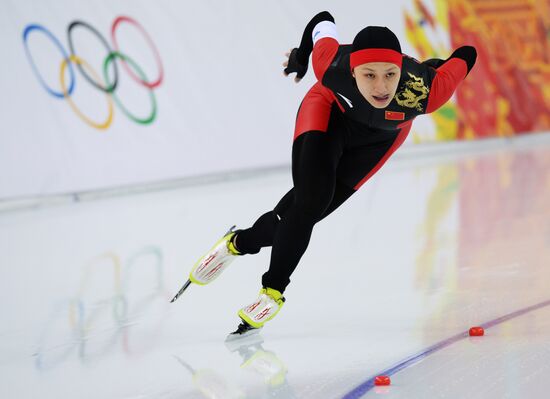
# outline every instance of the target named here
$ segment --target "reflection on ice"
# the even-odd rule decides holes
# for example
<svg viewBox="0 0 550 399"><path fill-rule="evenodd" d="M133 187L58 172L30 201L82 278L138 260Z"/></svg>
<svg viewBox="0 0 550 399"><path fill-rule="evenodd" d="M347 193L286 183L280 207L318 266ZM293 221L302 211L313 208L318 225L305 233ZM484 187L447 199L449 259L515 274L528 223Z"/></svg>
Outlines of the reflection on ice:
<svg viewBox="0 0 550 399"><path fill-rule="evenodd" d="M179 363L190 373L194 388L201 393L204 398L211 399L221 398L234 399L255 399L270 398L291 399L296 397L287 380L288 369L284 363L273 351L267 350L263 347L264 340L261 335L257 334L252 336L228 342L225 345L230 352L238 354L240 358L240 370L250 376L245 386L238 386L234 380L227 379L213 367L196 370L179 356L174 356Z"/></svg>
<svg viewBox="0 0 550 399"><path fill-rule="evenodd" d="M35 364L38 370L47 370L55 367L75 353L83 364L94 362L118 349L129 355L148 350L152 348L161 329L164 317L168 306L166 300L168 294L164 284L162 251L156 247L146 247L131 255L124 264L117 253L111 252L95 257L83 267L79 284L74 297L59 301L42 327L35 354ZM130 327L140 323L140 329L150 329L148 335L137 343L133 342Z"/></svg>

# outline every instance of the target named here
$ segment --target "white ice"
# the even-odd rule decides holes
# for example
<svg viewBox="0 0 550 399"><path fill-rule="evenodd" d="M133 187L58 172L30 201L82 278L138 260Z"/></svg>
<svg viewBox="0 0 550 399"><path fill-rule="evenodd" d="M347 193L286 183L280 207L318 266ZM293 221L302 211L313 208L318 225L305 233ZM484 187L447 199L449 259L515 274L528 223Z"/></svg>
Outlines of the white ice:
<svg viewBox="0 0 550 399"><path fill-rule="evenodd" d="M206 287L193 286L174 304L168 302L187 278L191 265L233 224L246 228L262 213L272 208L292 184L287 171L250 178L141 194L0 213L0 398L341 398L372 377L431 346L479 325L550 299L550 140L540 140L534 145L507 145L480 153L430 157L396 157L340 209L316 226L310 245L285 293L287 301L280 314L264 328L259 341L228 349L223 340L238 325L237 310L257 297L261 276L268 266L270 250L238 259L219 279ZM363 397L406 398L547 398L550 385L550 306L544 306L487 328L485 337L462 339L392 374L392 386L367 390Z"/></svg>

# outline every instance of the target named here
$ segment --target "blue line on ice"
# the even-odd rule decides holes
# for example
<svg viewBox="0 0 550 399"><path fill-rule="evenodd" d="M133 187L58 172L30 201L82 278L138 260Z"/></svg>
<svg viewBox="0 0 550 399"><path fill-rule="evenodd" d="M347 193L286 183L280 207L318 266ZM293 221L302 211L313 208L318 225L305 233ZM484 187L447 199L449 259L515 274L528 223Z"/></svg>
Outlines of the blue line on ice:
<svg viewBox="0 0 550 399"><path fill-rule="evenodd" d="M398 372L419 362L431 354L436 352L453 344L458 341L469 337L469 332L465 331L455 335L423 350L407 358L393 366L378 373L359 385L343 396L343 399L354 399L362 397L374 387L374 380L376 376L381 375L390 376ZM550 305L550 300L548 300L508 314L479 325L487 329L511 319L518 317L527 313L541 308Z"/></svg>

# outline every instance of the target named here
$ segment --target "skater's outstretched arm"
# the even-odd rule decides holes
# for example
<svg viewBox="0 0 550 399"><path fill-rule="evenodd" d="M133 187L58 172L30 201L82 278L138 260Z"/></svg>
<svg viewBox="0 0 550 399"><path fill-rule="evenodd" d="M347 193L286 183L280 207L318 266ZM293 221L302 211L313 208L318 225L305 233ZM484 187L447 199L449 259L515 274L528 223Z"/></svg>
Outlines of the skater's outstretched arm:
<svg viewBox="0 0 550 399"><path fill-rule="evenodd" d="M334 24L334 19L328 11L323 11L314 16L307 25L304 31L300 44L300 46L291 50L287 54L288 60L283 63L285 76L291 73L296 73L295 81L299 82L307 72L309 57L313 50L314 42L313 36L315 27L322 22L326 21Z"/></svg>
<svg viewBox="0 0 550 399"><path fill-rule="evenodd" d="M447 60L433 59L428 60L422 63L437 70L431 86L426 112L430 113L435 111L448 101L460 83L465 79L467 75L473 67L476 61L477 53L474 47L470 46L462 46L455 50L451 56Z"/></svg>

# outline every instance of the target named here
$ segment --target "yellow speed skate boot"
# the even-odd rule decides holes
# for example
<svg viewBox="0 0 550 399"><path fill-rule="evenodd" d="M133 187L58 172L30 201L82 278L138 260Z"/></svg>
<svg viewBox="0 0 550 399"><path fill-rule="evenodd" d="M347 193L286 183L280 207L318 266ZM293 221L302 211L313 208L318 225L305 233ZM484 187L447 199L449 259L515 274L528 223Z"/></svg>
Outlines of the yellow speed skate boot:
<svg viewBox="0 0 550 399"><path fill-rule="evenodd" d="M274 318L283 306L285 299L281 293L274 289L265 287L267 288L262 288L256 301L238 311L238 315L242 321L237 330L229 335L227 340L230 340L250 335L258 332L264 325L268 321Z"/></svg>
<svg viewBox="0 0 550 399"><path fill-rule="evenodd" d="M200 258L191 270L189 279L194 283L200 285L205 285L215 280L240 253L237 250L233 243L233 239L236 233L234 232L235 225L210 249L210 251Z"/></svg>
<svg viewBox="0 0 550 399"><path fill-rule="evenodd" d="M192 283L200 285L205 285L215 280L237 256L241 255L235 246L233 240L236 234L234 225L209 251L196 262L191 271L188 280L172 300L173 303L187 288Z"/></svg>

